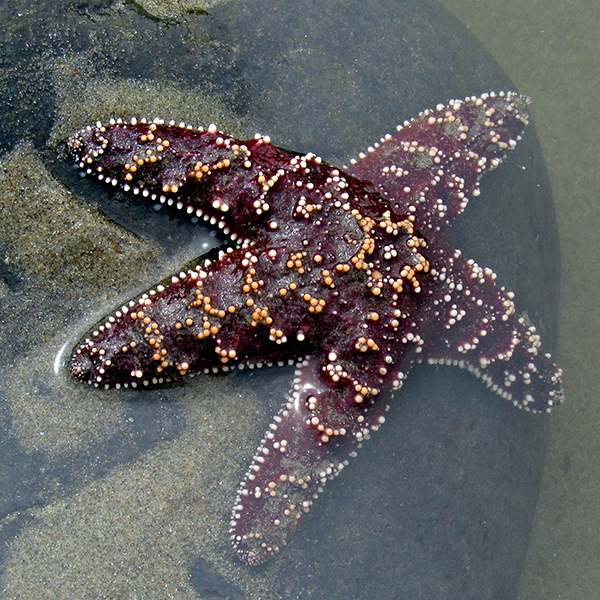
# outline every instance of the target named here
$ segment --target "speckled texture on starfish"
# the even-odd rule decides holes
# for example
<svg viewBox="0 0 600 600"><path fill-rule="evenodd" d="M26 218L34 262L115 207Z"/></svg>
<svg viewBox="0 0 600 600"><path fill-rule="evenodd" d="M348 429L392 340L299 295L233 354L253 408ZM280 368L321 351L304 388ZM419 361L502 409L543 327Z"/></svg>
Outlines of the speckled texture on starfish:
<svg viewBox="0 0 600 600"><path fill-rule="evenodd" d="M84 128L67 141L82 168L108 183L201 217L222 229L233 242L214 262L200 259L196 267L176 274L116 310L93 329L73 352L69 368L73 376L97 387L150 387L176 381L197 372L213 372L246 366L298 363L292 391L268 430L239 489L232 520L232 540L240 558L250 564L259 564L282 549L327 482L339 473L372 432L383 424L389 395L381 399L383 390L398 390L415 362L444 363L468 369L498 394L524 410L544 413L562 401L561 372L541 350L539 335L516 314L513 294L495 284L495 273L465 258L449 244L448 227L479 191L478 181L483 172L497 166L519 138L527 122L527 98L511 93L490 94L449 103L424 112L376 144L344 171L326 164L313 154L301 156L274 147L266 135L240 142L218 131L214 125L205 130L159 121L113 121Z"/></svg>

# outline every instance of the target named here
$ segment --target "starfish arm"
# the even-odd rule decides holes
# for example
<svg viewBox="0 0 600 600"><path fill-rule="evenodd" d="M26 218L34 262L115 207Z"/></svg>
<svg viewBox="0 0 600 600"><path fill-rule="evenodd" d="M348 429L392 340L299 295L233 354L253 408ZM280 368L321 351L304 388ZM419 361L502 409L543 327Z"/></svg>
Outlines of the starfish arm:
<svg viewBox="0 0 600 600"><path fill-rule="evenodd" d="M464 259L458 250L442 262L444 267L431 273L440 284L432 295L427 322L436 332L426 337L430 340L423 352L429 363L453 364L467 369L482 379L488 387L520 408L533 412L548 412L563 399L561 381L562 371L552 363L550 355L542 352L540 348L540 339L534 326L528 325L523 317L516 317L512 293L495 285L495 275L491 270L479 267L474 261Z"/></svg>
<svg viewBox="0 0 600 600"><path fill-rule="evenodd" d="M499 350L497 357L490 360L490 362L479 360L472 361L467 357L462 357L448 353L428 357L429 364L447 364L465 368L483 380L489 388L518 407L534 413L550 412L557 405L563 402L564 397L561 383L562 371L553 364L550 354L542 354L539 349L539 338L534 327L527 326L521 321L513 319L510 344L505 347L504 352Z"/></svg>
<svg viewBox="0 0 600 600"><path fill-rule="evenodd" d="M296 294L291 291L287 294L278 293L282 280L278 270L290 271L285 265L273 259L275 250L267 242L220 253L220 259L213 261L201 260L199 264L164 280L118 309L95 326L73 352L70 365L71 374L84 382L105 388L117 386L148 387L176 381L196 372L215 372L243 365L259 365L295 361L312 350L317 324L309 304Z"/></svg>
<svg viewBox="0 0 600 600"><path fill-rule="evenodd" d="M398 127L397 133L383 138L349 167L348 172L373 183L399 206L413 205L420 223L435 228L447 225L464 210L470 197L479 193L479 180L484 172L499 165L508 150L515 146L527 123L528 98L510 92L505 94L485 94L479 98L474 97L459 101L455 100L422 113L417 118Z"/></svg>
<svg viewBox="0 0 600 600"><path fill-rule="evenodd" d="M353 379L334 381L327 372L326 363L318 357L312 355L300 364L295 377L292 392L267 432L238 491L238 497L234 508L231 531L233 544L240 558L250 564L261 564L284 546L295 530L301 517L308 512L327 481L338 475L360 448L363 441L384 422L388 404L364 398L357 402L357 382Z"/></svg>
<svg viewBox="0 0 600 600"><path fill-rule="evenodd" d="M253 139L245 141L237 140L219 131L212 125L205 129L193 129L184 125L166 124L159 120L149 122L133 120L128 123L113 119L107 126L99 122L94 126L87 126L69 138L67 144L82 169L108 184L115 185L156 202L163 203L218 226L233 239L249 240L259 231L268 231L273 216L269 202L271 189L290 167L295 155L272 145L268 137L257 134Z"/></svg>

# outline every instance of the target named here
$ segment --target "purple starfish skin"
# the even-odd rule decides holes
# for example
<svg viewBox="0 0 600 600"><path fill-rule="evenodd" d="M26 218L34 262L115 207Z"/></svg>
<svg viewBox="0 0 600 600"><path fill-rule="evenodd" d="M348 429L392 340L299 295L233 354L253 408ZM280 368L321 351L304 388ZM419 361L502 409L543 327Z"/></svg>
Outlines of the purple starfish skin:
<svg viewBox="0 0 600 600"><path fill-rule="evenodd" d="M496 167L517 141L527 122L527 98L511 93L489 94L427 110L373 147L345 172L326 164L312 154L301 156L279 149L263 135L242 143L211 127L204 131L157 121L89 125L67 141L82 168L106 182L178 208L218 225L236 243L213 262L200 260L198 266L162 282L105 318L73 352L69 368L73 376L96 387L150 387L181 379L192 373L297 361L292 391L261 443L239 490L232 521L232 541L241 559L255 566L282 549L328 480L338 474L373 431L383 423L388 397L379 399L383 389L398 390L415 361L451 364L470 370L497 393L527 411L546 412L562 400L561 372L540 349L539 335L516 316L512 293L496 286L494 273L465 258L449 244L448 231L451 221L464 210L470 196L478 195L478 180L484 171Z"/></svg>

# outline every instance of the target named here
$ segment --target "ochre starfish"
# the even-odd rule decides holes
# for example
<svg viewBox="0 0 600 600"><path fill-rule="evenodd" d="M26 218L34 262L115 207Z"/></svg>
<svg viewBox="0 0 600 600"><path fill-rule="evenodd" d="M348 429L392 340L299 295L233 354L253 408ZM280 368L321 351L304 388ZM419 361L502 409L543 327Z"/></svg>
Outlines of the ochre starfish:
<svg viewBox="0 0 600 600"><path fill-rule="evenodd" d="M99 323L73 352L69 369L76 378L98 387L125 386L144 388L176 381L197 372L294 362L298 365L291 393L260 444L238 493L232 520L232 540L241 559L258 565L283 547L328 480L337 475L366 438L383 423L389 397L381 392L399 389L415 361L451 364L468 369L515 406L544 413L562 400L561 372L541 350L539 336L516 315L512 294L496 286L494 273L465 258L449 244L448 227L478 191L478 180L484 171L496 167L521 134L527 121L528 99L510 92L457 101L426 111L374 146L345 172L323 162L313 154L297 155L273 146L266 135L240 142L210 127L204 130L158 121L113 122L86 127L67 141L83 169L105 182L175 207L219 226L234 242L212 262L200 258L196 267L174 275L123 306Z"/></svg>

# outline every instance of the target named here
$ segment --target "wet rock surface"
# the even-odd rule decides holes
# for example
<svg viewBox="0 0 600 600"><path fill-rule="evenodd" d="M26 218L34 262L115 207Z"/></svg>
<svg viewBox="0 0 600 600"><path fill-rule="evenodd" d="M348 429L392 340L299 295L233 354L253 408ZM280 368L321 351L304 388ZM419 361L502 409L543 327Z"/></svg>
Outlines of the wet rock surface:
<svg viewBox="0 0 600 600"><path fill-rule="evenodd" d="M325 493L280 558L256 570L237 563L228 541L229 514L238 482L291 381L290 369L263 370L222 378L198 377L183 387L143 393L99 393L67 380L58 355L104 312L219 242L205 227L80 179L62 151L61 139L84 124L112 116L163 117L201 125L213 121L232 134L268 133L276 144L300 151L312 151L340 166L404 120L446 99L513 87L469 33L435 2L345 2L233 2L211 7L207 14L184 10L166 19L126 2L6 4L3 13L0 144L1 222L0 389L2 427L0 483L2 582L6 598L23 598L42 588L48 598L174 597L179 598L514 598L543 463L547 419L515 410L462 371L424 366L414 371L393 404L384 427ZM542 327L545 344L551 343L556 316L555 293L560 262L549 188L532 125L517 149L501 167L484 179L482 192L455 227L455 242L464 254L497 271L499 280L516 293L517 307Z"/></svg>

